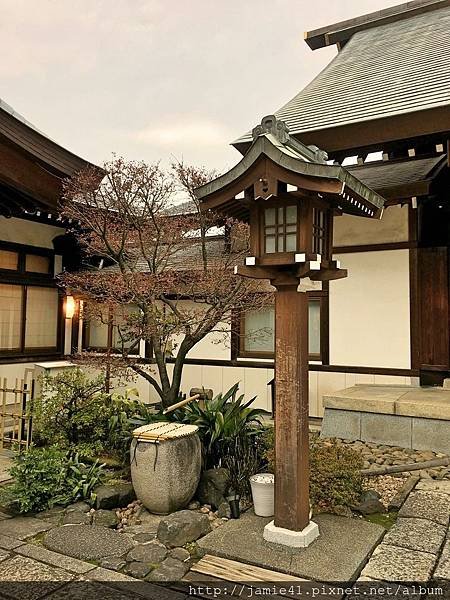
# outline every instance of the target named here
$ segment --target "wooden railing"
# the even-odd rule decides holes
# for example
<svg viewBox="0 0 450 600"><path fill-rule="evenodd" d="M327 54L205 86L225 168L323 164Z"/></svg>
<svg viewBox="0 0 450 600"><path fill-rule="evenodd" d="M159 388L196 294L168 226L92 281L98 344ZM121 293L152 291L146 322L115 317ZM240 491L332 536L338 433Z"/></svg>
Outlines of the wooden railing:
<svg viewBox="0 0 450 600"><path fill-rule="evenodd" d="M31 443L32 435L32 417L31 410L32 388L32 383L27 383L22 379L15 379L15 386L8 385L7 378L0 378L0 452L5 449L12 449L20 451L29 447Z"/></svg>

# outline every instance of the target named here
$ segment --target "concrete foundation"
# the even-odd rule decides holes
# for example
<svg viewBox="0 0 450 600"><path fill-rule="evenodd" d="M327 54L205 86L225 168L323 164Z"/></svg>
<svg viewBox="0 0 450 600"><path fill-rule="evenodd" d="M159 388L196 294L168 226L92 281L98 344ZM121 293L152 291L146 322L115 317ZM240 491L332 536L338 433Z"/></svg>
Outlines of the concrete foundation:
<svg viewBox="0 0 450 600"><path fill-rule="evenodd" d="M294 548L307 548L319 535L319 529L317 524L312 521L301 531L294 531L275 526L274 521L272 521L265 526L263 536L266 541Z"/></svg>
<svg viewBox="0 0 450 600"><path fill-rule="evenodd" d="M450 391L442 388L415 388L407 386L381 386L362 385L349 388L324 397L323 401L325 409L321 433L321 437L337 437L353 441L358 440L420 450L431 450L435 452L450 453Z"/></svg>

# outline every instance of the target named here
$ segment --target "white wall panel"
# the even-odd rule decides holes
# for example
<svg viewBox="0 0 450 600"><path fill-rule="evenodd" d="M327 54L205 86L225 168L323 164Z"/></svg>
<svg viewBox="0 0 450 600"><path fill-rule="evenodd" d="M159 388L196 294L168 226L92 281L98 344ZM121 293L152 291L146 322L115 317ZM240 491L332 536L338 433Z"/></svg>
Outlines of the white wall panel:
<svg viewBox="0 0 450 600"><path fill-rule="evenodd" d="M0 219L0 240L7 242L11 242L44 248L53 249L53 239L65 232L65 228L57 227L53 225L39 223L13 217L9 219Z"/></svg>
<svg viewBox="0 0 450 600"><path fill-rule="evenodd" d="M409 295L409 250L393 250L362 253L347 253L336 256L341 260L342 267L348 269L349 274L347 278L330 283L330 363L336 365L400 368L410 368L410 318Z"/></svg>

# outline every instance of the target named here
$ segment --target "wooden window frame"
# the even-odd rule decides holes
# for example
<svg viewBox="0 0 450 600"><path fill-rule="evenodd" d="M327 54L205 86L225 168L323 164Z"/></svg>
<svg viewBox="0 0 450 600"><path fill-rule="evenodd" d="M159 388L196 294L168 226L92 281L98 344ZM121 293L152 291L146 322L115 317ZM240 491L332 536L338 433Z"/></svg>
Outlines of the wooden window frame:
<svg viewBox="0 0 450 600"><path fill-rule="evenodd" d="M107 323L103 323L107 328L107 341L106 346L91 346L89 343L90 339L90 325L89 321L83 321L82 344L82 348L84 351L93 352L100 354L108 353L114 355L121 355L121 350L113 346L113 331L114 325L111 321ZM151 345L147 343L145 345L145 357L150 358L152 354ZM129 355L135 357L140 357L140 343L139 343L136 351Z"/></svg>
<svg viewBox="0 0 450 600"><path fill-rule="evenodd" d="M45 287L57 289L54 278L54 262L55 252L50 249L15 243L0 241L0 250L12 251L18 253L18 266L17 270L0 268L0 283L9 285L20 286L22 291L22 299L20 333L20 347L16 349L0 349L0 361L29 358L30 360L54 356L61 356L63 349L64 322L63 309L63 294L58 291L57 334L56 345L49 347L25 347L26 327L27 293L29 287ZM30 254L49 258L49 268L48 273L26 272L26 256Z"/></svg>
<svg viewBox="0 0 450 600"><path fill-rule="evenodd" d="M307 293L309 300L319 300L320 304L320 354L309 354L309 361L320 361L322 365L329 365L329 309L328 282L323 282L323 289L319 291L311 291ZM270 359L274 360L274 352L269 352L247 351L244 349L245 337L245 314L234 311L232 318L232 326L231 357L233 361L239 358Z"/></svg>
<svg viewBox="0 0 450 600"><path fill-rule="evenodd" d="M0 268L0 279L2 282L5 277L9 279L14 278L20 281L32 282L47 281L53 281L54 275L54 264L55 252L50 249L43 248L20 244L0 241L0 250L14 252L18 254L18 266L17 270ZM30 271L26 271L26 255L34 255L49 258L49 269L47 273L34 272Z"/></svg>
<svg viewBox="0 0 450 600"><path fill-rule="evenodd" d="M262 242L263 254L267 256L285 254L289 255L296 252L299 245L299 228L298 223L300 207L297 202L281 202L279 201L273 202L268 201L261 210L261 222ZM287 222L287 207L295 207L297 217L295 222ZM273 209L275 213L274 225L266 225L266 209ZM295 235L296 242L294 250L286 250L287 235ZM274 246L275 250L272 252L266 252L266 240L274 238ZM283 249L279 251L279 239L281 236L283 240ZM283 210L283 218L282 222L279 221L279 209ZM287 232L287 226L295 227L295 232ZM272 234L267 234L266 231L269 228L274 228L275 232Z"/></svg>

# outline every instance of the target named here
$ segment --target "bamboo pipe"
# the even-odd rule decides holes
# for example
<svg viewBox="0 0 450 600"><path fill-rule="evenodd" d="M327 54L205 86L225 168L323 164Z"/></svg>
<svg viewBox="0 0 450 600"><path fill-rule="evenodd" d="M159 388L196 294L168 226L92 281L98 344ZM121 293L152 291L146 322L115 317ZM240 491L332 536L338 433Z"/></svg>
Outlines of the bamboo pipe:
<svg viewBox="0 0 450 600"><path fill-rule="evenodd" d="M193 396L174 404L169 407L165 409L164 409L162 414L167 414L175 410L184 406L190 402L194 400L196 400L200 398L200 394L197 394Z"/></svg>
<svg viewBox="0 0 450 600"><path fill-rule="evenodd" d="M415 463L402 465L391 465L382 467L375 469L364 469L360 471L363 476L374 476L412 471L425 469L442 466L448 466L450 463L450 458L442 458L440 459L435 459L419 463Z"/></svg>

